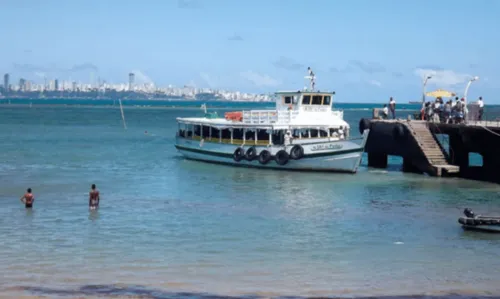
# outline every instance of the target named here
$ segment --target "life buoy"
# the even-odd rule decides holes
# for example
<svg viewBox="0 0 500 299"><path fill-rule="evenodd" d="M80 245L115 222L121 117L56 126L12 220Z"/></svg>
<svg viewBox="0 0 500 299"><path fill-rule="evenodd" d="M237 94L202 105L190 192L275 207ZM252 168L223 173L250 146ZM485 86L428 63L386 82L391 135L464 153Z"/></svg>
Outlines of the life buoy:
<svg viewBox="0 0 500 299"><path fill-rule="evenodd" d="M285 150L281 150L277 152L275 156L275 161L280 165L285 165L288 163L289 159L289 155Z"/></svg>
<svg viewBox="0 0 500 299"><path fill-rule="evenodd" d="M262 164L264 165L268 163L271 159L272 158L271 154L268 150L264 150L262 151L261 151L258 157L258 161Z"/></svg>
<svg viewBox="0 0 500 299"><path fill-rule="evenodd" d="M406 136L406 132L407 133L404 126L403 125L398 123L399 124L396 124L392 132L394 140L401 141L405 140Z"/></svg>
<svg viewBox="0 0 500 299"><path fill-rule="evenodd" d="M248 161L252 161L256 158L257 154L257 150L256 150L255 146L251 146L253 147L248 148L246 152L245 157Z"/></svg>
<svg viewBox="0 0 500 299"><path fill-rule="evenodd" d="M243 158L245 154L245 152L243 148L239 147L234 151L233 155L233 159L237 162L241 161Z"/></svg>
<svg viewBox="0 0 500 299"><path fill-rule="evenodd" d="M293 146L290 151L290 158L296 160L300 159L302 158L304 154L304 150L302 146L297 144Z"/></svg>
<svg viewBox="0 0 500 299"><path fill-rule="evenodd" d="M363 134L364 130L369 129L370 129L371 124L370 120L366 119L367 118L362 118L359 123L359 130L360 134Z"/></svg>

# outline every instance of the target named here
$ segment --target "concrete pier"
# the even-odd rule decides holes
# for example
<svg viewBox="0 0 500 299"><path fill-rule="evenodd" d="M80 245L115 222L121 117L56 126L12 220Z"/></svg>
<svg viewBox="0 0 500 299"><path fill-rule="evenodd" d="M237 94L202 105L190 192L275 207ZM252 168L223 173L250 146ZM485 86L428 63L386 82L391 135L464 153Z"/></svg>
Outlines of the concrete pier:
<svg viewBox="0 0 500 299"><path fill-rule="evenodd" d="M369 119L360 119L359 130L370 128L370 133L364 150L368 155L368 167L386 168L389 155L399 156L403 158L402 170L406 172L423 173L433 176L453 176L470 179L500 183L500 122L473 122L466 124L451 124L435 123L418 120L391 120ZM483 166L470 166L469 153L476 153L482 156Z"/></svg>

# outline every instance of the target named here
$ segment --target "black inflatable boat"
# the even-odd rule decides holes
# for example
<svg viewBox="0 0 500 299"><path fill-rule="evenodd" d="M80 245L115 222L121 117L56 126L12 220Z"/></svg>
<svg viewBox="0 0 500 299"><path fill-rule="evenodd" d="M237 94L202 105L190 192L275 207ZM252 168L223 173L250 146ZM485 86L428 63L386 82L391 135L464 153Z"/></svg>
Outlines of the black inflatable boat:
<svg viewBox="0 0 500 299"><path fill-rule="evenodd" d="M475 215L471 209L465 208L464 213L465 217L459 217L458 221L464 229L472 230L476 230L488 232L495 232L500 233L500 216L489 216Z"/></svg>

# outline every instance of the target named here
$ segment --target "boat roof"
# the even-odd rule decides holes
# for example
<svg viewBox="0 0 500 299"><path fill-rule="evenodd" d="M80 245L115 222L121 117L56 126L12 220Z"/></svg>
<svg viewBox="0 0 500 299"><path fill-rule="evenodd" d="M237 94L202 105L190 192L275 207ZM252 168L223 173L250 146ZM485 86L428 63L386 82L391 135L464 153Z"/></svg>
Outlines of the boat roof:
<svg viewBox="0 0 500 299"><path fill-rule="evenodd" d="M194 117L189 117L185 118L176 118L177 122L188 124L193 124L197 125L204 124L208 126L225 128L238 127L242 127L260 129L274 128L275 129L282 129L291 127L296 128L310 128L331 127L344 126L349 127L348 123L341 119L336 119L332 118L329 122L325 122L317 123L314 119L310 122L306 122L302 121L285 123L278 122L274 123L262 123L258 124L254 123L248 123L237 121L228 120L224 118L216 118Z"/></svg>
<svg viewBox="0 0 500 299"><path fill-rule="evenodd" d="M316 91L302 90L298 90L296 91L278 91L274 93L277 95L286 95L288 94L292 95L299 94L308 94L327 95L334 95L335 93L335 91Z"/></svg>

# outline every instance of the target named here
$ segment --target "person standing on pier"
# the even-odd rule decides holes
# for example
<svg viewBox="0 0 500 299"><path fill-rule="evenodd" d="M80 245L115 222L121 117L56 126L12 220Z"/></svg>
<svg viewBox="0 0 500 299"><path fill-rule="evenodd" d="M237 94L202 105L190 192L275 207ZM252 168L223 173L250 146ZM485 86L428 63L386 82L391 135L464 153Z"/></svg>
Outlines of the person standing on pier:
<svg viewBox="0 0 500 299"><path fill-rule="evenodd" d="M394 97L390 97L389 105L389 109L391 113L393 119L397 118L396 117L395 112L396 103L394 99L392 98Z"/></svg>
<svg viewBox="0 0 500 299"><path fill-rule="evenodd" d="M482 121L482 119L484 111L484 103L481 96L478 100L477 103L479 107L478 116L478 120L481 121Z"/></svg>

